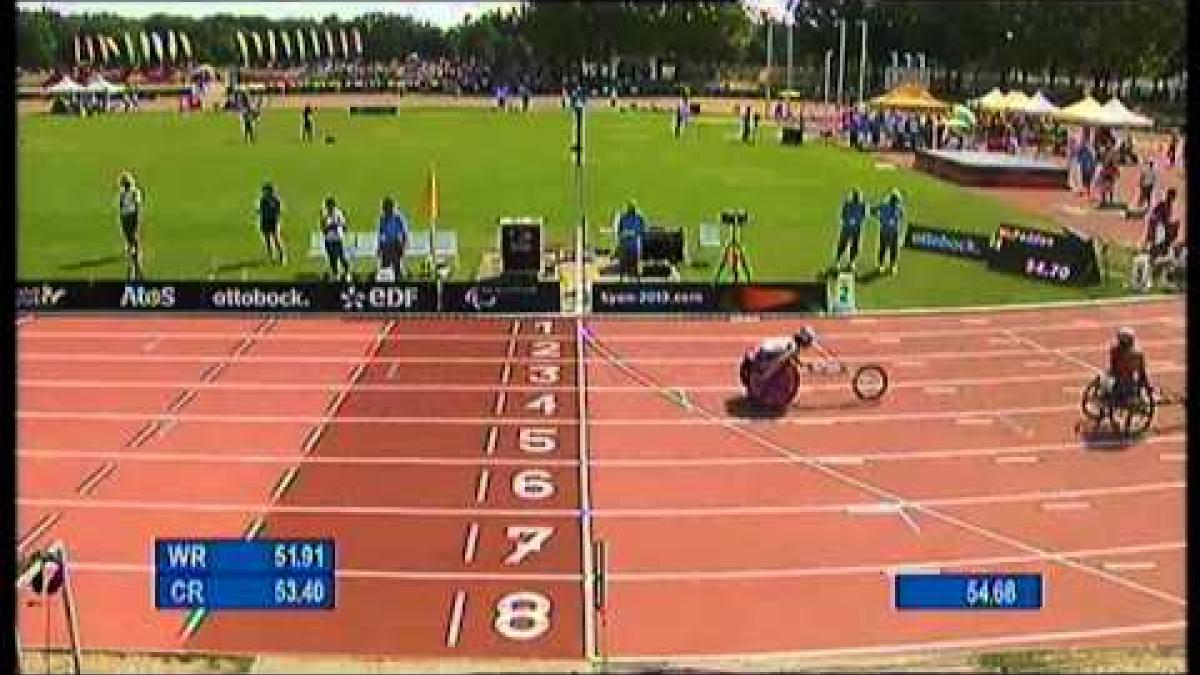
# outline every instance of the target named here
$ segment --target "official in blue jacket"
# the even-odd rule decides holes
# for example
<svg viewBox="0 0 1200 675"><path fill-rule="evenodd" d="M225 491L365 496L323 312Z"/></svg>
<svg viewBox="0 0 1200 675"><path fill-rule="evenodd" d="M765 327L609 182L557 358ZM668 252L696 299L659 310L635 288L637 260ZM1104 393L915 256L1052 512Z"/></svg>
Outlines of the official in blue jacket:
<svg viewBox="0 0 1200 675"><path fill-rule="evenodd" d="M404 216L396 211L394 200L390 197L383 199L378 232L378 245L377 249L381 268L389 268L398 274L402 271L404 255L408 239L408 225Z"/></svg>
<svg viewBox="0 0 1200 675"><path fill-rule="evenodd" d="M840 230L834 267L842 269L842 257L849 248L848 267L853 268L857 258L862 225L867 215L867 208L860 190L854 188L843 203L840 214Z"/></svg>
<svg viewBox="0 0 1200 675"><path fill-rule="evenodd" d="M897 259L898 245L904 213L899 192L893 189L883 203L874 209L875 214L879 221L880 226L878 256L878 271L881 275L886 270L888 274L895 274L897 270Z"/></svg>

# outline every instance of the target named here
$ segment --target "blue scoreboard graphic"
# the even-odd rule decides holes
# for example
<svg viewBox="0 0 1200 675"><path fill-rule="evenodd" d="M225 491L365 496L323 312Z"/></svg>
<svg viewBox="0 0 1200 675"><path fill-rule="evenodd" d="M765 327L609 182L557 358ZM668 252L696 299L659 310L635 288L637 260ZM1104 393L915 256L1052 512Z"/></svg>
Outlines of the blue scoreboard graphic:
<svg viewBox="0 0 1200 675"><path fill-rule="evenodd" d="M276 610L281 609L314 610L332 609L335 605L335 545L330 539L285 540L193 539L158 539L155 544L155 606L161 609L251 610Z"/></svg>
<svg viewBox="0 0 1200 675"><path fill-rule="evenodd" d="M1039 574L902 574L895 577L894 597L896 610L1038 610L1042 608L1044 599L1043 577Z"/></svg>

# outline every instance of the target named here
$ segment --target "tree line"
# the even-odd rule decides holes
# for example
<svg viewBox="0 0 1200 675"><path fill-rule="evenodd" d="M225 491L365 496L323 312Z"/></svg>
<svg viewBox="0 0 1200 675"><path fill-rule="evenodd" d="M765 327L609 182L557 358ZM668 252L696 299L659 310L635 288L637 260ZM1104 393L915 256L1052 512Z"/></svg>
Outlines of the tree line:
<svg viewBox="0 0 1200 675"><path fill-rule="evenodd" d="M391 61L415 53L424 58L473 58L501 72L536 67L563 77L578 73L583 62L657 59L675 64L679 79L696 83L711 81L718 72L731 67L761 67L766 61L768 25L773 27L774 63L781 67L785 58L786 18L778 15L768 24L759 11L739 2L605 2L533 0L515 9L493 9L445 29L401 15L375 13L344 19L332 15L316 20L272 20L265 17L222 14L197 19L161 13L134 20L111 13L67 15L45 10L18 10L17 63L22 68L41 69L74 65L74 37L89 34L116 36L173 30L189 35L196 62L230 66L240 61L236 31L289 31L352 27L360 29L367 61ZM823 66L826 49L838 50L838 22L847 22L847 77L858 62L860 20L867 21L872 82L879 86L878 72L891 60L891 53L924 53L937 74L934 89L952 93L977 84L981 73L998 77L1000 84L1021 83L1034 76L1065 80L1072 86L1109 90L1134 78L1152 82L1154 93L1186 68L1184 0L995 0L941 3L930 0L796 0L792 27L795 64L810 71Z"/></svg>

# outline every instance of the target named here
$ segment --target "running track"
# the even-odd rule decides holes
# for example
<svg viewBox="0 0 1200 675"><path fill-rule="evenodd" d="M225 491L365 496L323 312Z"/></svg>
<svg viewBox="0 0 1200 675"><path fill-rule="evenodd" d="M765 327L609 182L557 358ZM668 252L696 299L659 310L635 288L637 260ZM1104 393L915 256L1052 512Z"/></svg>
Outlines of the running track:
<svg viewBox="0 0 1200 675"><path fill-rule="evenodd" d="M73 555L83 646L90 649L227 653L322 653L408 657L497 657L653 659L785 654L828 656L951 648L1182 642L1185 626L1185 416L1181 406L1161 408L1152 434L1132 447L1115 448L1080 435L1078 399L1116 325L1135 326L1160 386L1179 392L1185 383L1184 303L1163 301L1071 308L814 320L826 342L848 360L880 361L890 372L894 388L877 407L857 404L842 380L814 382L782 419L741 417L733 375L741 352L760 337L790 333L793 322L589 320L582 332L574 318L384 320L380 319L27 317L19 323L19 545L24 552L63 539ZM339 560L338 608L330 613L158 613L152 606L152 540L168 536L334 537ZM906 569L1042 571L1048 600L1042 612L997 615L896 613L891 607L890 574ZM25 602L18 608L23 645L62 644L65 629ZM597 539L608 545L605 607L594 613L592 546Z"/></svg>

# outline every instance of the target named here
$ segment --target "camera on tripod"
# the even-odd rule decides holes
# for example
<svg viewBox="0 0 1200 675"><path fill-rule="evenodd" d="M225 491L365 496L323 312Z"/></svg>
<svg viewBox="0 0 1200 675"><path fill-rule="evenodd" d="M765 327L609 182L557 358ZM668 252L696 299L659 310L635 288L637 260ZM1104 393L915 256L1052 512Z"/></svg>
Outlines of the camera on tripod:
<svg viewBox="0 0 1200 675"><path fill-rule="evenodd" d="M729 226L741 226L747 224L748 216L746 209L723 209L720 215L722 225Z"/></svg>

